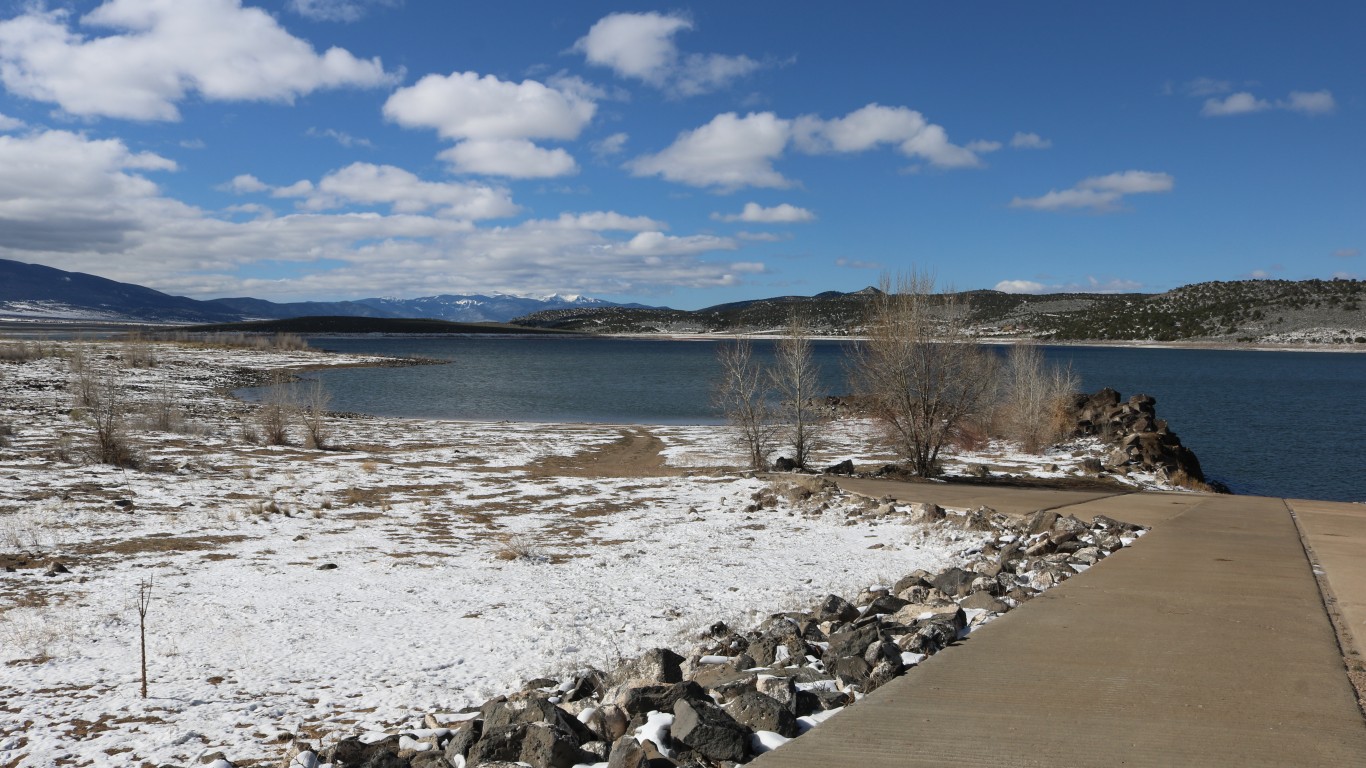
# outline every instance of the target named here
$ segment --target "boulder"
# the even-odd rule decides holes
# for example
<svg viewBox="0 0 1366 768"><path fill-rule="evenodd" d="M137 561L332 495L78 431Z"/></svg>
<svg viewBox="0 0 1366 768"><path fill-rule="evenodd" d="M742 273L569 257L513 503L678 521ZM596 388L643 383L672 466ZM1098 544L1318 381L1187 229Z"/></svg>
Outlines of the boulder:
<svg viewBox="0 0 1366 768"><path fill-rule="evenodd" d="M789 457L780 457L773 463L773 470L781 472L790 472L799 469L799 465Z"/></svg>
<svg viewBox="0 0 1366 768"><path fill-rule="evenodd" d="M510 697L498 697L485 703L481 709L483 731L488 732L509 725L523 723L527 724L542 723L551 725L574 734L578 743L595 739L594 733L576 718L550 701L548 695L539 690Z"/></svg>
<svg viewBox="0 0 1366 768"><path fill-rule="evenodd" d="M973 580L978 576L974 573L957 567L951 567L930 579L930 583L941 592L951 597L961 597L967 595Z"/></svg>
<svg viewBox="0 0 1366 768"><path fill-rule="evenodd" d="M724 711L741 724L755 731L761 730L775 732L787 738L795 738L799 733L796 719L792 711L782 703L758 691L750 691L724 705Z"/></svg>
<svg viewBox="0 0 1366 768"><path fill-rule="evenodd" d="M629 687L619 694L618 703L623 711L630 715L643 715L652 711L671 711L679 700L702 700L708 698L705 690L695 682L688 681L666 685L652 685Z"/></svg>
<svg viewBox="0 0 1366 768"><path fill-rule="evenodd" d="M793 679L789 677L781 677L766 675L761 675L756 680L756 691L776 701L795 715L797 710L798 690Z"/></svg>
<svg viewBox="0 0 1366 768"><path fill-rule="evenodd" d="M571 732L546 723L515 723L505 726L485 729L483 736L470 751L468 760L471 765L477 766L490 761L521 762L536 768L571 768L580 761L579 739Z"/></svg>
<svg viewBox="0 0 1366 768"><path fill-rule="evenodd" d="M847 459L836 464L829 466L824 470L826 474L847 475L851 475L855 474L855 467L852 460Z"/></svg>
<svg viewBox="0 0 1366 768"><path fill-rule="evenodd" d="M608 768L650 768L650 762L646 752L635 738L631 736L623 736L612 743L609 753Z"/></svg>
<svg viewBox="0 0 1366 768"><path fill-rule="evenodd" d="M829 637L829 644L824 656L837 658L850 657L861 657L870 644L880 639L881 632L877 624L873 623L858 627L831 633Z"/></svg>
<svg viewBox="0 0 1366 768"><path fill-rule="evenodd" d="M681 665L685 658L666 648L656 648L646 652L618 669L615 675L616 680L656 683L677 683L682 681Z"/></svg>
<svg viewBox="0 0 1366 768"><path fill-rule="evenodd" d="M859 616L859 610L847 601L836 595L831 594L826 596L816 607L814 611L814 617L819 621L838 621L847 622L852 621Z"/></svg>
<svg viewBox="0 0 1366 768"><path fill-rule="evenodd" d="M909 505L909 513L911 522L918 524L928 524L944 519L945 513L943 508L931 503L925 502L914 502Z"/></svg>
<svg viewBox="0 0 1366 768"><path fill-rule="evenodd" d="M679 700L674 706L675 720L670 731L672 739L711 760L721 761L744 762L749 756L749 731L723 710L717 706L700 701Z"/></svg>
<svg viewBox="0 0 1366 768"><path fill-rule="evenodd" d="M483 731L482 722L478 720L469 720L461 724L452 730L451 735L446 744L443 754L452 762L456 762L456 758L464 759L481 736Z"/></svg>
<svg viewBox="0 0 1366 768"><path fill-rule="evenodd" d="M797 710L795 714L800 717L845 706L853 701L852 696L845 692L824 688L815 688L810 690L799 691L797 698Z"/></svg>

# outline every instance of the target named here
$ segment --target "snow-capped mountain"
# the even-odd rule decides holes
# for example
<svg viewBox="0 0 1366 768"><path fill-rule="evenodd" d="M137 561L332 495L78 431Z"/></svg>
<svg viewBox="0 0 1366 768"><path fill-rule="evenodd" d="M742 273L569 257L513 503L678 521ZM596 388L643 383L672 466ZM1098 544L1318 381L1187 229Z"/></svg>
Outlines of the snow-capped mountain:
<svg viewBox="0 0 1366 768"><path fill-rule="evenodd" d="M460 322L502 322L543 310L643 305L622 305L583 296L554 294L541 298L495 293L491 295L442 295L410 299L372 298L354 301L278 303L249 297L229 298L203 301L171 295L140 286L76 272L68 272L44 266L0 259L0 317L20 317L28 319L80 319L113 322L206 323L261 319L281 319L306 316L346 316L437 319Z"/></svg>

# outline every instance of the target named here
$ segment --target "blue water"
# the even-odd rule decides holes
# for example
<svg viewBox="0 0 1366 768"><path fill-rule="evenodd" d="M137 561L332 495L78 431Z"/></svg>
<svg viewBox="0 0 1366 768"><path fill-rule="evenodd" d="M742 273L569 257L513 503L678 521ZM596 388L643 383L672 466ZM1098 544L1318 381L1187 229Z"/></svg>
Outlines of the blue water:
<svg viewBox="0 0 1366 768"><path fill-rule="evenodd" d="M1109 386L1127 396L1140 392L1157 398L1157 412L1199 457L1206 473L1239 493L1366 502L1366 354L1069 347L1044 347L1045 356L1058 363L1070 363L1088 392ZM351 338L310 338L314 347L345 352L408 355L451 360L451 365L321 371L317 374L333 394L333 409L393 416L512 421L581 421L619 423L717 423L710 405L711 387L717 373L716 342L581 338ZM812 354L822 371L822 386L831 394L849 392L846 343L835 341L815 341ZM771 344L756 341L756 355L771 355Z"/></svg>

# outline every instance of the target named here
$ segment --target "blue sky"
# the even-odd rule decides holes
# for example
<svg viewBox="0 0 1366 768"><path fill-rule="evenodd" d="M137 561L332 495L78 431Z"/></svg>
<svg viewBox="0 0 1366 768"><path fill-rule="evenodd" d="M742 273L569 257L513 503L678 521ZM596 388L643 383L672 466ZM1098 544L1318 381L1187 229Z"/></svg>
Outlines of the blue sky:
<svg viewBox="0 0 1366 768"><path fill-rule="evenodd" d="M434 0L123 0L37 3L0 0L0 257L93 273L198 298L244 295L283 300L473 293L576 294L689 308L755 296L860 289L883 273L921 267L957 289L1156 291L1207 280L1366 275L1366 100L1365 3L1281 3L693 3L679 6L589 2L454 3Z"/></svg>

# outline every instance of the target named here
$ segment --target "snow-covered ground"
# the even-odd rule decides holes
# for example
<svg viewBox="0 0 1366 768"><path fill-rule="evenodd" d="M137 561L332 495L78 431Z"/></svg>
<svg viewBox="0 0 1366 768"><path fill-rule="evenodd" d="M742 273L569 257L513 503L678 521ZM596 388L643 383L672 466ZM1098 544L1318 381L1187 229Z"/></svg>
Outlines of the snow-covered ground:
<svg viewBox="0 0 1366 768"><path fill-rule="evenodd" d="M71 415L70 364L61 356L0 364L0 423L13 426L8 447L0 447L0 567L0 629L0 766L189 764L219 749L235 760L279 757L279 733L323 736L417 725L426 713L450 712L518 687L525 680L614 662L654 646L687 646L686 636L719 619L742 627L771 612L960 562L971 541L900 522L859 518L860 499L817 513L785 507L752 511L752 498L766 483L734 470L733 449L721 428L439 422L370 418L331 419L333 451L291 447L251 443L254 409L225 395L244 370L375 363L373 358L154 345L155 367L130 368L118 343L65 343L44 345L62 356L79 349L87 366L115 377L136 408L172 399L188 412L179 433L132 432L142 468L125 470L92 463L82 456L93 429ZM950 473L980 462L998 471L1069 474L1099 447L1082 443L1040 458L997 446L949 460ZM869 423L840 422L817 462L881 463ZM147 623L149 698L140 698L136 595L150 581ZM43 575L54 560L70 573Z"/></svg>

